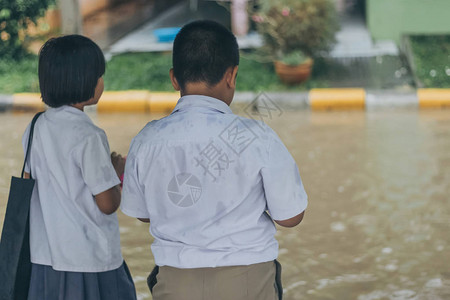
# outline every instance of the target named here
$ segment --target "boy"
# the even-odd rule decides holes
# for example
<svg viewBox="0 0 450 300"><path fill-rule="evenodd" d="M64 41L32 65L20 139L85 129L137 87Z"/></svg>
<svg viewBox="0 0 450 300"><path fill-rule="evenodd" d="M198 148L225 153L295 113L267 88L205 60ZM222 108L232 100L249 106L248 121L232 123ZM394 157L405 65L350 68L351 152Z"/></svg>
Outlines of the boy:
<svg viewBox="0 0 450 300"><path fill-rule="evenodd" d="M301 222L307 203L307 197L295 162L276 134L265 124L234 115L229 107L234 95L239 61L239 49L235 38L230 31L213 21L195 21L183 27L174 41L173 54L173 67L170 71L171 80L175 89L180 91L181 97L171 115L162 119L150 122L132 141L126 164L122 202L122 212L145 222L151 222L150 232L155 239L152 248L156 264L159 268L156 285L150 285L155 300L182 299L241 299L268 300L278 299L282 292L281 287L276 285L276 260L278 253L278 243L274 237L276 230L273 221L284 227L293 227ZM149 278L149 283L155 283L155 278ZM158 272L158 267L152 273Z"/></svg>

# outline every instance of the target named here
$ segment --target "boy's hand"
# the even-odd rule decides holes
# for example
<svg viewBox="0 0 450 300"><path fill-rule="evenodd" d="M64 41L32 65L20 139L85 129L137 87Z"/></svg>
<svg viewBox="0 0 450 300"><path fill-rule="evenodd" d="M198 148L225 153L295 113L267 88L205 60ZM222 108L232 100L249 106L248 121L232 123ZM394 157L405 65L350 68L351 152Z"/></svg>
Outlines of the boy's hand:
<svg viewBox="0 0 450 300"><path fill-rule="evenodd" d="M112 152L111 155L111 160L118 177L120 178L123 174L124 172L126 159L121 156L122 155L115 153L117 152Z"/></svg>

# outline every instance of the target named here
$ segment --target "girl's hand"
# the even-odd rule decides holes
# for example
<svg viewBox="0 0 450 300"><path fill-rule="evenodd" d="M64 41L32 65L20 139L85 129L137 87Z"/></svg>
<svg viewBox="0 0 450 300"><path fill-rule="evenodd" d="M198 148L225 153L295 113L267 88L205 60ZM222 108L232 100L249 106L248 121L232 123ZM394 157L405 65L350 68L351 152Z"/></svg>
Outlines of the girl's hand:
<svg viewBox="0 0 450 300"><path fill-rule="evenodd" d="M120 179L124 172L126 159L121 156L122 155L115 153L117 152L112 152L111 155L111 160L114 168L118 176Z"/></svg>

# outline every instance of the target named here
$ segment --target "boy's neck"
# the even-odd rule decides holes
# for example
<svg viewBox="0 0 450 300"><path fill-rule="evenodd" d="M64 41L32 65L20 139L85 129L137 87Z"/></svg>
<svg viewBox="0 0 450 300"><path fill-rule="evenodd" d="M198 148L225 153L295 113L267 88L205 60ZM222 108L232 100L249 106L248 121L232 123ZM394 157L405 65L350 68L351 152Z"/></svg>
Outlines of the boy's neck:
<svg viewBox="0 0 450 300"><path fill-rule="evenodd" d="M180 91L180 94L183 98L183 96L194 95L201 95L210 97L215 98L223 102L229 106L230 105L232 100L232 95L231 97L225 92L221 90L223 89L216 87L218 86L211 88L207 87L204 83L189 83L184 89Z"/></svg>

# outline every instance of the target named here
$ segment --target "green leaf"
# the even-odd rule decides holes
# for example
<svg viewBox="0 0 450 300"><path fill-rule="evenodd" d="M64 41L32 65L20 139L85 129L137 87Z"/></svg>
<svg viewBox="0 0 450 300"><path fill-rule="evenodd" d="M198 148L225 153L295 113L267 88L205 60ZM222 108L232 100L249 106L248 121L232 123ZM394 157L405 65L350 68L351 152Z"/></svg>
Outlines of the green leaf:
<svg viewBox="0 0 450 300"><path fill-rule="evenodd" d="M7 19L9 18L11 14L11 10L7 9L8 8L4 8L0 10L0 18L3 19Z"/></svg>

